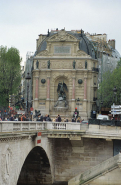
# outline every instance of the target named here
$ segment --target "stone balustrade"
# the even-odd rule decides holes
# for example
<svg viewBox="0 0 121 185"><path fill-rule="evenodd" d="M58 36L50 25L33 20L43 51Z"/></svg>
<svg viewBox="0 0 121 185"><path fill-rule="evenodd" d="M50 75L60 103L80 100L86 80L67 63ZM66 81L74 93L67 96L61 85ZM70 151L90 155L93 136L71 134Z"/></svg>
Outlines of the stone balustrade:
<svg viewBox="0 0 121 185"><path fill-rule="evenodd" d="M41 130L71 130L76 131L76 130L78 131L84 129L84 130L86 129L87 131L88 125L84 125L80 123L72 122L45 122L29 121L12 121L14 122L10 121L1 121L0 124L0 132L9 132L20 131L24 131Z"/></svg>

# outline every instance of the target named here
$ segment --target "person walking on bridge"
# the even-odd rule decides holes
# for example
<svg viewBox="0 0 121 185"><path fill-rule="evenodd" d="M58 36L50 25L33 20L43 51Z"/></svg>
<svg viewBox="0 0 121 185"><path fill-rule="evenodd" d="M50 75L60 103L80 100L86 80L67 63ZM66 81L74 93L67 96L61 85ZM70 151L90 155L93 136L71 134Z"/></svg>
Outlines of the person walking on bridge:
<svg viewBox="0 0 121 185"><path fill-rule="evenodd" d="M59 114L58 117L58 122L61 122L61 118Z"/></svg>
<svg viewBox="0 0 121 185"><path fill-rule="evenodd" d="M10 118L10 121L14 121L14 118L13 113Z"/></svg>

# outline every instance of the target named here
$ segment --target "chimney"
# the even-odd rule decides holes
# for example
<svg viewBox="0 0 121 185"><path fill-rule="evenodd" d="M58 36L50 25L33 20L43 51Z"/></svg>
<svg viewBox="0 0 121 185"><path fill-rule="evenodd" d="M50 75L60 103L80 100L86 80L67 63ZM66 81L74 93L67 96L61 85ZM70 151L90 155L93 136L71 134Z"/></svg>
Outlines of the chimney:
<svg viewBox="0 0 121 185"><path fill-rule="evenodd" d="M113 40L109 40L108 43L114 50L115 48L115 39L111 39Z"/></svg>

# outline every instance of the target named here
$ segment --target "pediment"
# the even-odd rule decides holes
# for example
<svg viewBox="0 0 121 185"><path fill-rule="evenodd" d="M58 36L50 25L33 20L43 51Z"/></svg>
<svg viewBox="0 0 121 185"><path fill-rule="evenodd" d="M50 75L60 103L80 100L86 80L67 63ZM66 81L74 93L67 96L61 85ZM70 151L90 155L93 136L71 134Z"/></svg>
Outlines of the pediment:
<svg viewBox="0 0 121 185"><path fill-rule="evenodd" d="M78 56L89 56L87 57L91 56L89 55L85 52L81 50L78 50L77 53Z"/></svg>
<svg viewBox="0 0 121 185"><path fill-rule="evenodd" d="M48 56L49 54L50 53L46 50L41 51L40 54L39 52L37 56Z"/></svg>
<svg viewBox="0 0 121 185"><path fill-rule="evenodd" d="M58 31L58 33L52 36L47 40L51 42L60 41L78 41L77 38L70 34L68 34L65 30L63 31Z"/></svg>

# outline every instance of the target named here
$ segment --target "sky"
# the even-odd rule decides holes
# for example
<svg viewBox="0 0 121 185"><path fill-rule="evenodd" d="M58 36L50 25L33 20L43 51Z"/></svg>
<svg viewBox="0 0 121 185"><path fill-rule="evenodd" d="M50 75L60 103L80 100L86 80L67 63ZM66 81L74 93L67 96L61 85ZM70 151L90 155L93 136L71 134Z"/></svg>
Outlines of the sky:
<svg viewBox="0 0 121 185"><path fill-rule="evenodd" d="M0 0L0 45L9 47L7 48L14 47L18 49L22 58L22 65L26 60L26 56L27 52L36 52L36 40L39 34L47 34L48 30L53 30L57 28L60 30L64 28L67 31L74 30L78 30L82 29L84 32L88 32L91 34L102 34L107 33L107 40L112 39L116 39L116 48L121 55L121 0Z"/></svg>

